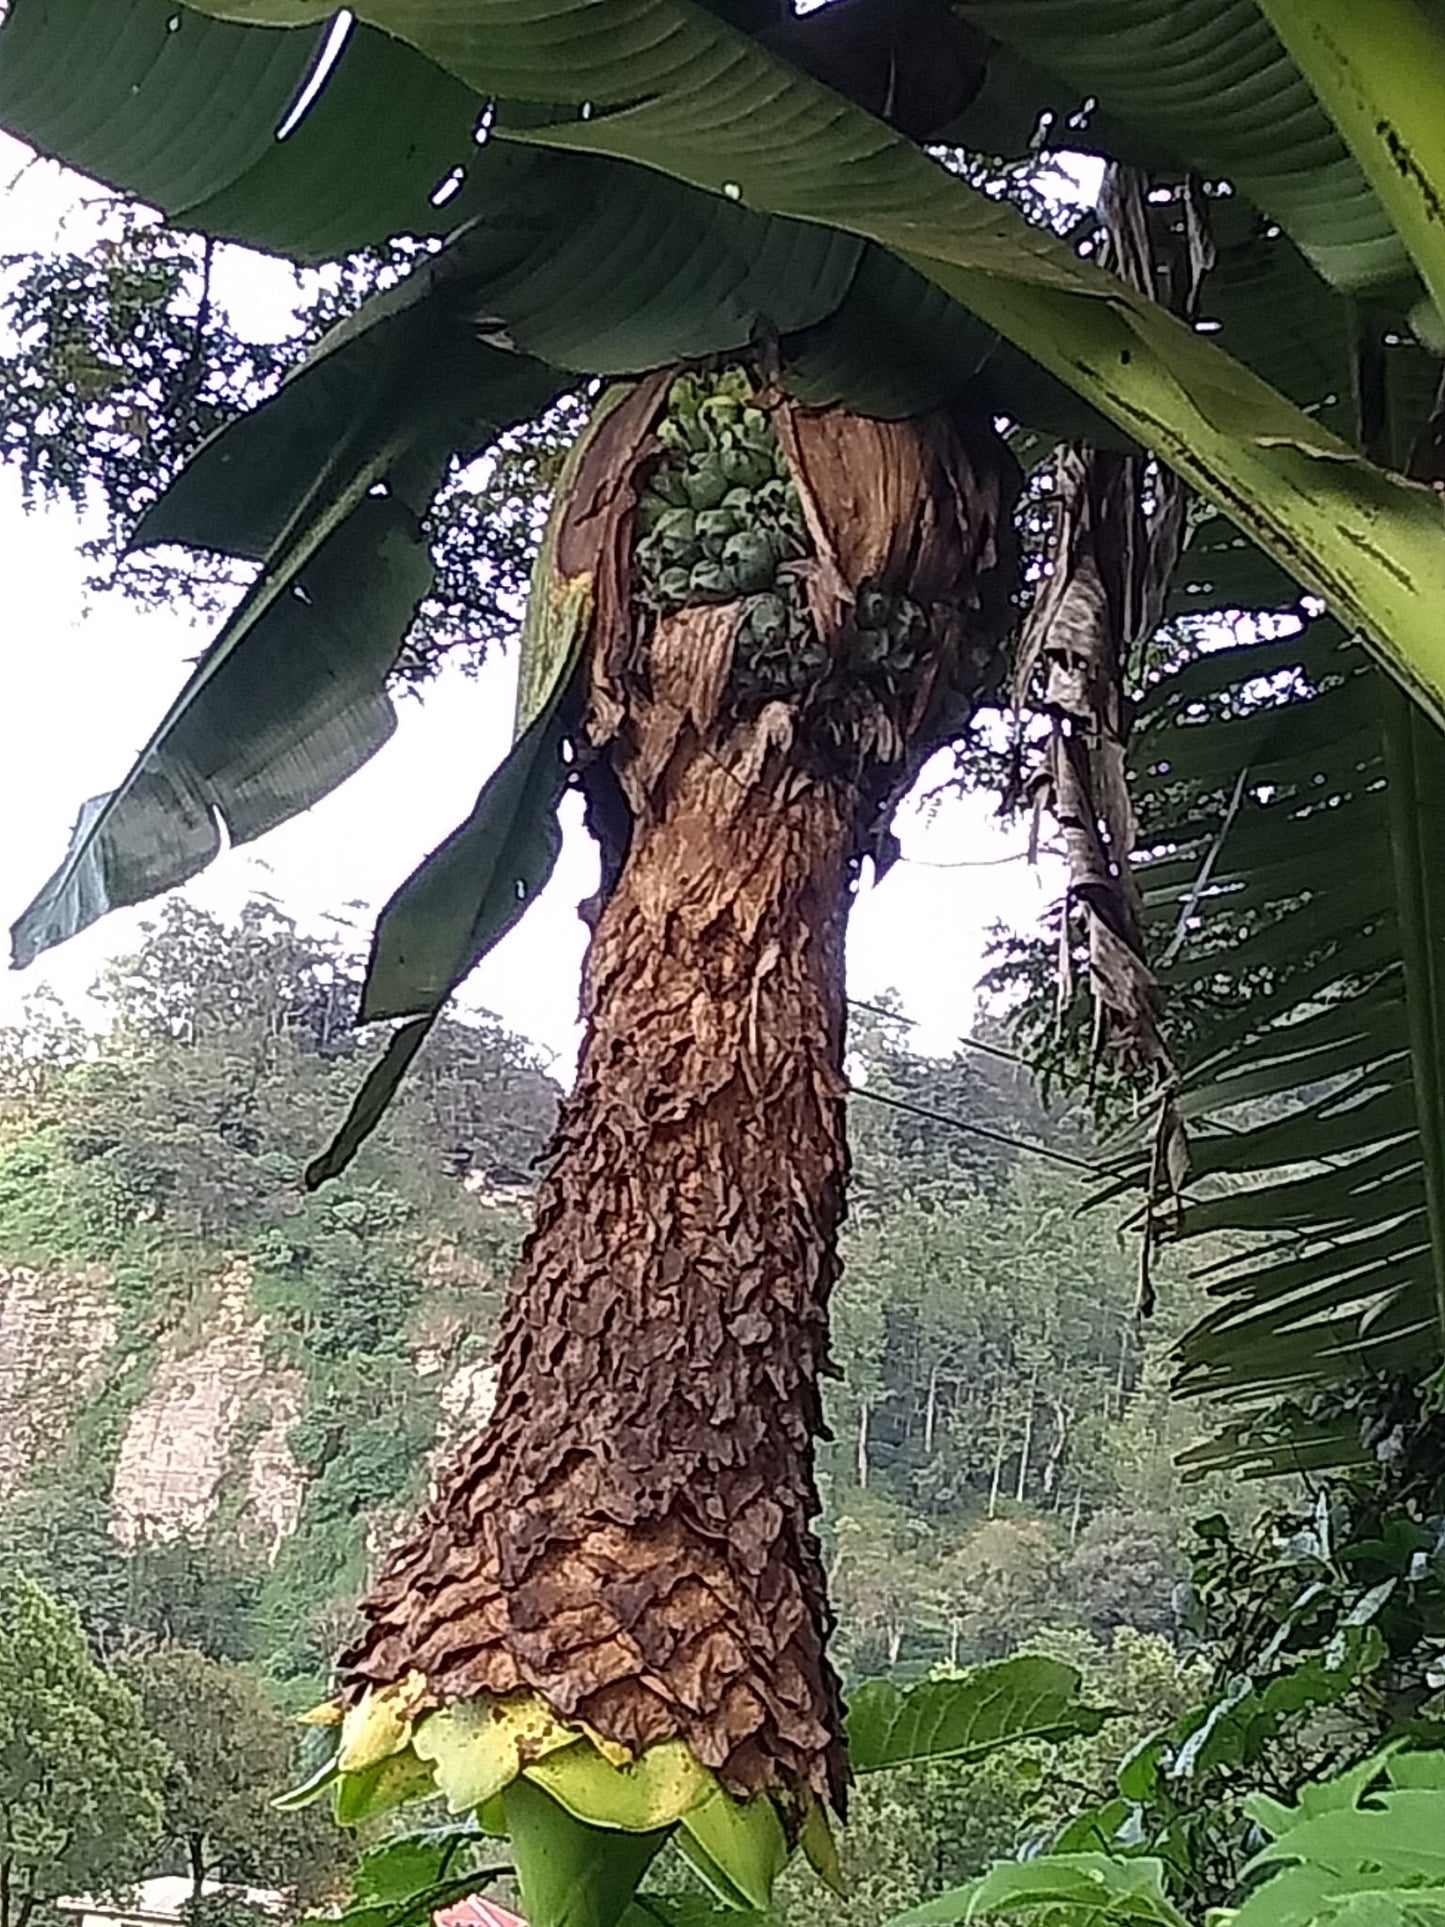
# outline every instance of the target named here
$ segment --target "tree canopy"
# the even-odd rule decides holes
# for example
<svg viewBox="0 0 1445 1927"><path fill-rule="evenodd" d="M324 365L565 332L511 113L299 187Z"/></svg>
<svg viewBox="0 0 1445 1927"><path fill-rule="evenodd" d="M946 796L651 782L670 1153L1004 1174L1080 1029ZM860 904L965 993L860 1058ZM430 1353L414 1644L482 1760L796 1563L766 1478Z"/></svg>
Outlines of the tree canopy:
<svg viewBox="0 0 1445 1927"><path fill-rule="evenodd" d="M58 1604L21 1572L0 1573L0 1927L25 1927L59 1895L120 1886L142 1875L161 1830L167 1753L147 1727L138 1696L92 1660L74 1610Z"/></svg>
<svg viewBox="0 0 1445 1927"><path fill-rule="evenodd" d="M251 1674L192 1648L158 1647L124 1661L118 1675L139 1698L146 1723L170 1755L163 1782L164 1838L175 1849L191 1879L193 1901L202 1900L207 1882L275 1885L296 1890L302 1902L326 1896L351 1856L345 1838L328 1818L312 1809L297 1815L278 1810L273 1802L295 1781L295 1730Z"/></svg>

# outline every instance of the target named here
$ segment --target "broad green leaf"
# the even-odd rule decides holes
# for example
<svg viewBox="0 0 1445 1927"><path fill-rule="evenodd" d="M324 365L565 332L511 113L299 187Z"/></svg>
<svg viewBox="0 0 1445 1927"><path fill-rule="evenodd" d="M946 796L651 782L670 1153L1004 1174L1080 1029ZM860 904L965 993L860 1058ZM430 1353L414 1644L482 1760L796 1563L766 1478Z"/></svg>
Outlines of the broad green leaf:
<svg viewBox="0 0 1445 1927"><path fill-rule="evenodd" d="M1023 1740L1053 1740L1097 1731L1106 1715L1099 1709L1078 1705L1079 1674L1062 1662L1039 1656L1024 1656L977 1668L957 1679L928 1680L903 1690L887 1680L867 1681L850 1695L847 1725L850 1760L856 1772L866 1772L928 1758L982 1759L990 1753Z"/></svg>
<svg viewBox="0 0 1445 1927"><path fill-rule="evenodd" d="M459 1856L477 1845L476 1831L472 1827L445 1826L394 1836L362 1853L352 1875L352 1896L355 1906L395 1907L406 1904L416 1895L438 1884Z"/></svg>
<svg viewBox="0 0 1445 1927"><path fill-rule="evenodd" d="M1344 289L1387 289L1409 273L1408 256L1356 161L1266 21L1256 0L955 0L956 12L1072 86L1137 136L1143 165L1189 167L1207 179L1224 179L1285 229L1326 279ZM1086 148L1110 150L1106 130L1093 130L1087 118L1069 137Z"/></svg>
<svg viewBox="0 0 1445 1927"><path fill-rule="evenodd" d="M1389 1760L1388 1749L1357 1763L1349 1769L1323 1780L1307 1781L1299 1787L1296 1804L1289 1806L1260 1794L1245 1795L1243 1810L1274 1841L1307 1820L1358 1807L1362 1797L1379 1779Z"/></svg>
<svg viewBox="0 0 1445 1927"><path fill-rule="evenodd" d="M614 1927L626 1912L644 1872L668 1837L668 1829L646 1834L596 1828L579 1821L524 1776L513 1781L502 1795L527 1927Z"/></svg>
<svg viewBox="0 0 1445 1927"><path fill-rule="evenodd" d="M437 227L457 237L443 258L421 262L409 286L366 305L381 314L468 283L487 334L570 371L623 374L748 345L760 318L797 344L795 386L802 399L822 405L849 393L857 406L888 414L914 413L956 396L977 377L985 409L1013 408L1057 434L1110 433L1101 418L903 265L838 232L762 216L667 178L597 158L474 144L470 131L488 104L404 44L365 26L354 29L312 109L283 142L272 133L323 45L312 34L240 27L156 0L15 0L0 38L0 125L166 211L179 224L308 258ZM194 101L220 97L243 153L198 187ZM67 99L93 103L85 115L69 113L49 84L51 39L67 48ZM238 52L292 58L269 96ZM437 211L428 197L456 167L466 174L460 192ZM361 143L369 155L363 194L350 159ZM265 500L271 461L259 461L252 491ZM94 32L97 5L126 38ZM84 56L92 45L105 55L95 75ZM224 77L236 72L238 97L226 96ZM395 129L393 144L378 143L378 129Z"/></svg>
<svg viewBox="0 0 1445 1927"><path fill-rule="evenodd" d="M338 451L328 474L205 655L121 787L84 805L63 864L13 928L14 963L22 968L44 949L77 933L112 908L137 903L196 875L220 850L222 824L231 843L247 842L307 807L353 772L387 740L396 720L384 686L403 635L431 580L431 562L416 524L445 467L446 450L432 446L409 454L395 430ZM368 492L388 477L385 496Z"/></svg>
<svg viewBox="0 0 1445 1927"><path fill-rule="evenodd" d="M405 1862L398 1856L395 1892L386 1900L361 1897L359 1885L357 1902L338 1912L334 1910L308 1917L307 1927L325 1920L339 1923L339 1927L429 1927L436 1913L474 1894L511 1870L508 1866L474 1867L402 1891L400 1883ZM426 1835L402 1835L397 1843L401 1846L430 1837ZM420 1874L420 1855L416 1864Z"/></svg>
<svg viewBox="0 0 1445 1927"><path fill-rule="evenodd" d="M1271 1837L1269 1845L1249 1862L1244 1872L1252 1889L1233 1918L1245 1927L1324 1927L1324 1923L1353 1923L1355 1927L1387 1921L1418 1927L1445 1917L1445 1766L1439 1753L1404 1753L1392 1746L1340 1774L1301 1785L1294 1807L1253 1793L1244 1802L1246 1814ZM1378 1788L1383 1774L1390 1786Z"/></svg>
<svg viewBox="0 0 1445 1927"><path fill-rule="evenodd" d="M1264 1867L1279 1859L1309 1860L1334 1872L1346 1872L1365 1865L1387 1870L1394 1879L1413 1874L1445 1882L1445 1799L1437 1789L1410 1787L1384 1794L1371 1808L1348 1806L1315 1814L1290 1829L1279 1841L1270 1843L1250 1862L1253 1868Z"/></svg>
<svg viewBox="0 0 1445 1927"><path fill-rule="evenodd" d="M1137 1810L1131 1799L1120 1797L1083 1812L1067 1823L1053 1841L1054 1853L1072 1853L1086 1851L1109 1851L1117 1842Z"/></svg>
<svg viewBox="0 0 1445 1927"><path fill-rule="evenodd" d="M1162 972L1167 996L1206 998L1211 1013L1182 1053L1179 1105L1191 1121L1199 1194L1187 1204L1185 1233L1245 1233L1205 1276L1214 1304L1181 1343L1181 1389L1230 1400L1235 1421L1214 1441L1185 1455L1190 1472L1239 1463L1260 1474L1357 1461L1357 1426L1276 1416L1278 1402L1371 1370L1426 1374L1445 1352L1438 1204L1445 1166L1438 1062L1445 1004L1437 963L1438 825L1445 820L1445 740L1326 620L1281 641L1215 650L1149 688L1132 754L1148 841L1138 867L1153 942L1178 951Z"/></svg>
<svg viewBox="0 0 1445 1927"><path fill-rule="evenodd" d="M889 248L1078 392L1217 503L1283 565L1364 634L1417 697L1445 716L1445 642L1434 614L1445 591L1445 519L1434 493L1373 466L1200 334L952 174L865 112L684 0L484 0L462 14L433 0L369 0L362 15L406 40L482 94L568 105L587 116L498 130L520 139L640 162L762 211L843 229Z"/></svg>
<svg viewBox="0 0 1445 1927"><path fill-rule="evenodd" d="M1162 1863L1148 1858L1117 1859L1100 1853L1056 1854L1022 1862L997 1862L975 1882L892 1917L886 1927L943 1927L1045 1908L1061 1910L1048 1916L1072 1927L1109 1927L1110 1923L1140 1923L1142 1927L1186 1927L1186 1922L1164 1893Z"/></svg>
<svg viewBox="0 0 1445 1927"><path fill-rule="evenodd" d="M1412 1788L1432 1790L1445 1796L1445 1751L1435 1750L1395 1751L1386 1764L1386 1774L1391 1785L1398 1788Z"/></svg>
<svg viewBox="0 0 1445 1927"><path fill-rule="evenodd" d="M1319 1865L1301 1865L1284 1870L1255 1888L1230 1917L1230 1927L1317 1927L1322 1919L1327 1919L1346 1893L1351 1883Z"/></svg>
<svg viewBox="0 0 1445 1927"><path fill-rule="evenodd" d="M1404 980L1412 1123L1418 1135L1419 1162L1435 1285L1436 1341L1445 1350L1445 906L1439 898L1439 828L1445 821L1445 747L1438 732L1393 687L1381 688L1381 725L1395 887L1394 900L1405 967Z"/></svg>
<svg viewBox="0 0 1445 1927"><path fill-rule="evenodd" d="M552 871L561 842L555 813L566 783L555 695L550 707L533 722L483 788L471 816L407 880L384 907L377 925L361 1011L362 1021L419 1014L439 1008L470 971L528 909Z"/></svg>
<svg viewBox="0 0 1445 1927"><path fill-rule="evenodd" d="M1347 144L1412 257L1436 304L1438 332L1445 314L1445 21L1430 0L1373 0L1366 10L1348 0L1259 0L1262 11Z"/></svg>
<svg viewBox="0 0 1445 1927"><path fill-rule="evenodd" d="M558 534L575 475L593 436L630 391L618 388L602 398L563 466L553 511L536 560L520 651L517 708L518 737L506 758L484 785L471 816L424 861L384 907L375 929L360 1013L362 1021L409 1017L366 1079L337 1138L306 1170L306 1185L313 1189L341 1172L379 1121L454 990L529 908L555 868L562 841L557 813L566 785L564 710L574 669L588 631L593 607L593 583L586 574L564 579L555 563Z"/></svg>
<svg viewBox="0 0 1445 1927"><path fill-rule="evenodd" d="M374 936L363 1006L364 1020L423 1009L398 1029L363 1084L336 1139L306 1170L305 1185L311 1190L341 1173L379 1122L454 989L525 913L552 873L562 842L556 811L566 783L559 718L560 690L551 708L539 716L484 785L471 816L406 881L383 909Z"/></svg>
<svg viewBox="0 0 1445 1927"><path fill-rule="evenodd" d="M213 19L163 0L15 0L0 28L0 124L17 139L167 213L177 224L308 260L329 259L397 234L448 233L466 213L465 202L433 206L431 195L454 167L470 158L480 105L467 88L369 27L353 28L340 61L310 109L284 140L278 140L328 39L326 24L295 32L263 31ZM355 166L357 128L366 129L368 165ZM56 86L57 48L65 49L65 85Z"/></svg>
<svg viewBox="0 0 1445 1927"><path fill-rule="evenodd" d="M136 903L190 878L220 851L222 827L232 845L256 838L326 795L387 741L396 721L385 686L415 610L432 582L432 561L419 524L457 446L471 447L554 392L553 377L536 364L484 349L436 310L402 316L384 367L324 359L298 373L268 404L212 441L141 526L141 542L181 539L226 546L216 525L235 513L234 552L263 559L260 571L118 790L86 805L61 868L14 927L14 959L18 968L115 907ZM313 438L316 385L334 384L339 370L349 403L331 440ZM231 461L260 436L276 465Z"/></svg>
<svg viewBox="0 0 1445 1927"><path fill-rule="evenodd" d="M270 397L217 430L199 447L139 523L128 544L131 551L169 542L262 562L324 478L330 453L345 442L354 425L389 395L412 433L430 426L464 461L509 427L543 413L563 385L555 372L531 358L482 344L450 290L434 291L424 271L366 302L356 314L332 329Z"/></svg>

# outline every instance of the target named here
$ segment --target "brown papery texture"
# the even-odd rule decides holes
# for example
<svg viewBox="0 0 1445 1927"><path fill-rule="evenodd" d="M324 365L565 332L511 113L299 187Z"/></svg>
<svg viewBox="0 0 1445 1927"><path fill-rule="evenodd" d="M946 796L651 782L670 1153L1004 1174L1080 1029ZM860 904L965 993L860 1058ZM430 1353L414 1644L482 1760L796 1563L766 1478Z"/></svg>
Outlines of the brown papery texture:
<svg viewBox="0 0 1445 1927"><path fill-rule="evenodd" d="M806 1785L841 1807L847 1775L839 1687L825 1654L831 1624L817 1539L813 1459L845 1186L843 937L860 855L885 804L909 782L995 645L1011 579L1012 467L999 444L962 443L947 423L878 426L838 415L797 419L778 401L780 439L800 472L815 538L808 602L833 663L811 690L749 708L732 678L738 605L687 609L652 624L603 595L590 647L587 713L578 739L605 768L629 822L625 856L597 923L584 974L584 1051L500 1331L498 1405L364 1605L368 1630L346 1659L351 1692L420 1670L438 1703L525 1689L633 1749L678 1736L738 1795ZM938 646L896 689L862 688L846 672L853 588L862 567L926 604ZM599 567L618 554L618 524L593 512ZM611 456L614 475L646 463L646 433ZM848 530L883 499L894 528Z"/></svg>

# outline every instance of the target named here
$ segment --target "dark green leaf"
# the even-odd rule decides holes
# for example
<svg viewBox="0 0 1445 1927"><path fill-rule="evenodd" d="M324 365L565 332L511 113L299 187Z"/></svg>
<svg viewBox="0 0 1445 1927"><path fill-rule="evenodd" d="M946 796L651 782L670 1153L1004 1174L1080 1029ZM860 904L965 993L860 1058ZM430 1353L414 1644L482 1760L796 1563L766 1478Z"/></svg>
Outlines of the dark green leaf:
<svg viewBox="0 0 1445 1927"><path fill-rule="evenodd" d="M1079 1677L1074 1668L1046 1657L1024 1656L977 1668L957 1679L928 1680L902 1690L886 1679L865 1682L850 1697L847 1725L850 1759L855 1771L866 1772L927 1758L977 1759L1023 1740L1053 1740L1097 1731L1106 1716L1103 1710L1077 1704Z"/></svg>
<svg viewBox="0 0 1445 1927"><path fill-rule="evenodd" d="M1187 1927L1184 1919L1164 1893L1162 1863L1149 1858L1119 1859L1100 1853L1054 1854L1027 1861L995 1863L979 1880L893 1917L886 1927L934 1927L1050 1908L1049 1918L1069 1927L1111 1927L1111 1923L1140 1923L1142 1927Z"/></svg>
<svg viewBox="0 0 1445 1927"><path fill-rule="evenodd" d="M232 844L252 840L322 797L377 750L395 727L385 682L413 613L431 581L431 564L418 521L446 465L446 450L426 447L405 458L395 439L340 452L327 481L219 634L119 790L85 805L61 867L14 927L14 962L22 968L44 949L77 933L112 908L142 901L193 876L219 853L222 824ZM384 477L389 478L385 497L367 494Z"/></svg>
<svg viewBox="0 0 1445 1927"><path fill-rule="evenodd" d="M374 938L361 1015L362 1022L434 1011L524 913L551 874L561 843L555 814L566 782L555 704L530 726L483 788L471 816L404 883L381 912Z"/></svg>
<svg viewBox="0 0 1445 1927"><path fill-rule="evenodd" d="M307 1189L315 1189L344 1171L379 1123L434 1024L434 1016L416 1019L400 1027L391 1037L381 1058L368 1074L339 1133L328 1148L308 1165L303 1178Z"/></svg>

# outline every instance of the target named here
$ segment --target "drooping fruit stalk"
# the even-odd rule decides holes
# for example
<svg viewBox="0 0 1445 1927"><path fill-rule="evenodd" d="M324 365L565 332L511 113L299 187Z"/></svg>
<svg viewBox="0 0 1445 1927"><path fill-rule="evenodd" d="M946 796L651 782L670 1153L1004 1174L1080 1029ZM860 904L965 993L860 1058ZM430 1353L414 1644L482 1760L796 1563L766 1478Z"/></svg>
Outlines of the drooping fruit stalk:
<svg viewBox="0 0 1445 1927"><path fill-rule="evenodd" d="M582 1059L514 1279L497 1347L498 1403L364 1603L367 1630L344 1659L351 1694L397 1687L419 1756L436 1757L427 1709L476 1706L501 1723L534 1706L542 1721L531 1742L498 1750L511 1773L587 1735L614 1764L672 1743L736 1800L770 1794L790 1839L818 1800L842 1808L847 1775L839 1688L825 1652L830 1620L816 1536L814 1458L847 1168L844 1128L844 931L861 858L884 860L890 812L932 748L954 736L991 684L1014 587L1013 462L990 429L939 415L900 424L803 409L736 371L647 382L598 431L561 513L555 564L565 581L590 577L592 604L575 753L604 846L604 890L586 963ZM491 1797L492 1770L468 1789Z"/></svg>

